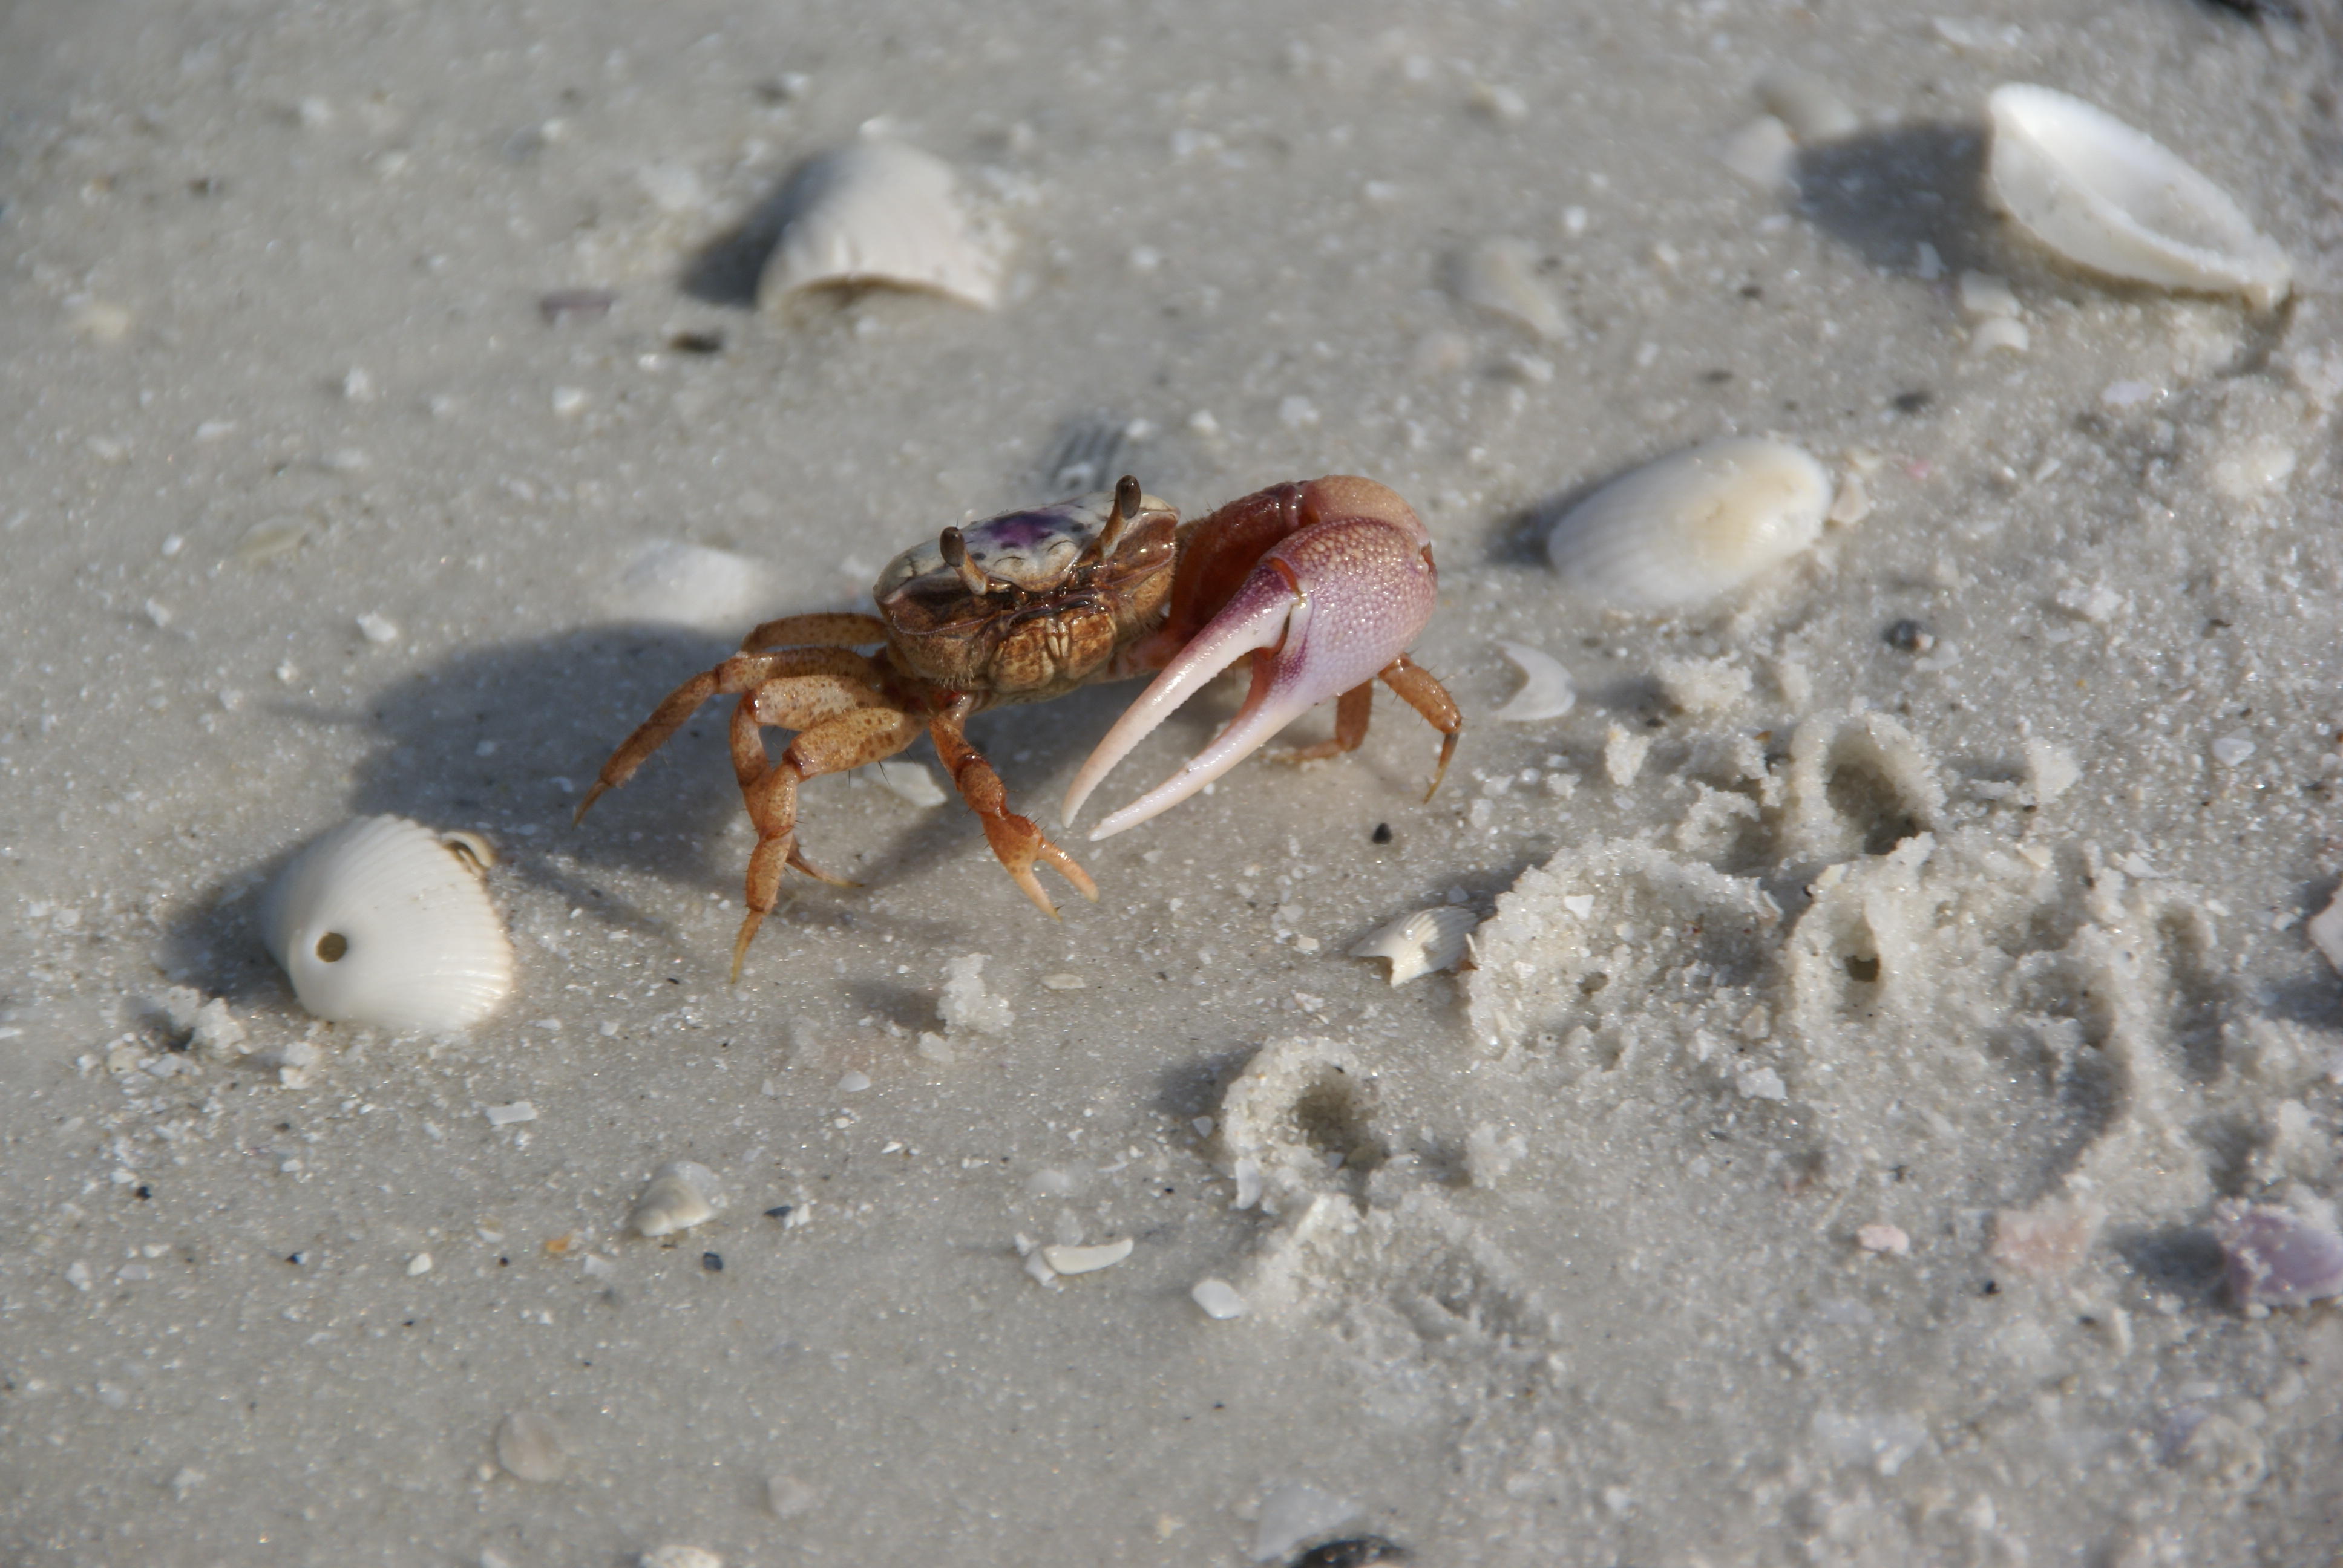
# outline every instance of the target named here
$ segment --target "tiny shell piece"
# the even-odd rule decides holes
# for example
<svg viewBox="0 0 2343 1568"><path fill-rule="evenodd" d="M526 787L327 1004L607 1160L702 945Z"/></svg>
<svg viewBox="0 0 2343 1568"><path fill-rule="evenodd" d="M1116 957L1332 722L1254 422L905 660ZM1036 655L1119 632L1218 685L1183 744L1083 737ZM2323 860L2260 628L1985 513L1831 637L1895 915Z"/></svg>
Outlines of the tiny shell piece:
<svg viewBox="0 0 2343 1568"><path fill-rule="evenodd" d="M1720 158L1733 173L1761 189L1778 189L1792 183L1796 159L1796 144L1789 127L1773 114L1760 115L1729 136L1719 150Z"/></svg>
<svg viewBox="0 0 2343 1568"><path fill-rule="evenodd" d="M2227 1201L2214 1206L2212 1229L2227 1261L2229 1288L2240 1306L2297 1306L2343 1294L2343 1236L2283 1209Z"/></svg>
<svg viewBox="0 0 2343 1568"><path fill-rule="evenodd" d="M1966 270L1957 279L1957 294L1960 306L1965 314L1978 319L1999 317L2016 318L2024 313L2014 291L2004 277L1976 270Z"/></svg>
<svg viewBox="0 0 2343 1568"><path fill-rule="evenodd" d="M514 978L513 949L473 861L430 830L401 817L357 818L319 838L290 865L271 889L261 917L266 945L290 978L302 1005L321 1018L393 1030L440 1031L464 1028L492 1013L510 990Z"/></svg>
<svg viewBox="0 0 2343 1568"><path fill-rule="evenodd" d="M2343 971L2343 886L2339 888L2322 910L2308 920L2306 929L2308 937L2337 970Z"/></svg>
<svg viewBox="0 0 2343 1568"><path fill-rule="evenodd" d="M882 139L863 139L815 158L797 173L783 198L787 210L780 241L760 277L759 303L769 307L795 291L812 286L873 285L930 291L983 308L994 307L1000 298L1000 257L978 236L960 200L956 176L949 165L919 148Z"/></svg>
<svg viewBox="0 0 2343 1568"><path fill-rule="evenodd" d="M714 1173L702 1165L689 1161L665 1164L654 1175L628 1215L628 1227L648 1239L690 1229L710 1219L724 1202Z"/></svg>
<svg viewBox="0 0 2343 1568"><path fill-rule="evenodd" d="M1993 317L1979 322L1971 333L1970 350L1973 355L1982 356L1996 349L2023 354L2030 348L2030 331L2022 321L2004 317Z"/></svg>
<svg viewBox="0 0 2343 1568"><path fill-rule="evenodd" d="M880 783L892 794L910 804L921 809L943 805L947 797L933 770L921 762L900 759L878 761L870 766Z"/></svg>
<svg viewBox="0 0 2343 1568"><path fill-rule="evenodd" d="M1556 659L1538 649L1518 642L1505 641L1497 646L1523 674L1524 682L1511 699L1491 716L1498 720L1520 723L1542 722L1566 715L1575 704L1574 687L1567 671Z"/></svg>
<svg viewBox="0 0 2343 1568"><path fill-rule="evenodd" d="M1988 95L1993 141L1986 167L1993 198L2042 243L2072 263L2117 277L2181 290L2241 294L2257 311L2274 306L2291 288L2291 262L2275 242L2258 231L2228 194L2154 139L2083 100L2040 86L2007 84Z"/></svg>
<svg viewBox="0 0 2343 1568"><path fill-rule="evenodd" d="M1861 128L1858 117L1829 82L1811 72L1795 66L1775 66L1766 71L1755 84L1755 96L1768 113L1784 123L1802 145L1847 136Z"/></svg>
<svg viewBox="0 0 2343 1568"><path fill-rule="evenodd" d="M1483 242L1461 256L1456 265L1455 293L1466 304L1506 318L1547 340L1565 336L1569 326L1559 303L1536 277L1536 251L1526 240L1503 237Z"/></svg>
<svg viewBox="0 0 2343 1568"><path fill-rule="evenodd" d="M1899 1227L1883 1222L1863 1225L1856 1232L1857 1243L1866 1251L1903 1257L1908 1255L1910 1249L1909 1235Z"/></svg>
<svg viewBox="0 0 2343 1568"><path fill-rule="evenodd" d="M767 1483L768 1506L776 1518L786 1520L799 1517L812 1511L820 1503L821 1494L819 1489L799 1478L786 1473L776 1473L769 1478Z"/></svg>
<svg viewBox="0 0 2343 1568"><path fill-rule="evenodd" d="M1060 1244L1046 1245L1041 1251L1042 1259L1055 1273L1061 1275L1078 1274L1099 1271L1118 1264L1131 1256L1135 1243L1131 1238L1125 1238L1111 1242L1089 1246Z"/></svg>
<svg viewBox="0 0 2343 1568"><path fill-rule="evenodd" d="M1197 1282L1191 1290L1192 1298L1207 1316L1219 1321L1227 1321L1243 1315L1247 1310L1247 1304L1242 1295L1227 1282L1215 1278L1207 1278Z"/></svg>
<svg viewBox="0 0 2343 1568"><path fill-rule="evenodd" d="M558 1480L568 1468L564 1433L553 1418L531 1409L518 1409L508 1413L499 1424L495 1436L495 1448L499 1465L518 1480L539 1483Z"/></svg>
<svg viewBox="0 0 2343 1568"><path fill-rule="evenodd" d="M1551 563L1574 588L1602 602L1627 608L1658 610L1694 607L1724 594L1810 548L1818 536L1833 493L1828 476L1818 461L1794 445L1757 438L1725 438L1668 455L1615 477L1580 501L1555 523L1547 539Z"/></svg>
<svg viewBox="0 0 2343 1568"><path fill-rule="evenodd" d="M666 1544L640 1554L638 1559L639 1568L722 1568L722 1559L715 1553L696 1546L682 1544Z"/></svg>
<svg viewBox="0 0 2343 1568"><path fill-rule="evenodd" d="M2104 1206L2089 1200L2047 1197L2025 1209L2006 1209L1996 1211L1989 1254L1996 1261L2032 1276L2052 1280L2071 1272L2087 1253L2107 1217Z"/></svg>
<svg viewBox="0 0 2343 1568"><path fill-rule="evenodd" d="M1468 936L1479 922L1470 909L1450 905L1422 910L1400 918L1379 929L1350 950L1352 957L1386 959L1391 963L1389 983L1394 988L1427 973L1448 969L1465 954Z"/></svg>

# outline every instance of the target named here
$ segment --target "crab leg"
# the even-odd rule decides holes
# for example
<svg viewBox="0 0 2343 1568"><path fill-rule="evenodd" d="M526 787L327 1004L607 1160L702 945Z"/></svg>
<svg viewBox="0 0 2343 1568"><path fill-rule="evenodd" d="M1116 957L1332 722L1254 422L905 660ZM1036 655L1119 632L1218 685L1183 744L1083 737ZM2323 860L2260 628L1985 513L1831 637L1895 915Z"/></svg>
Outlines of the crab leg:
<svg viewBox="0 0 2343 1568"><path fill-rule="evenodd" d="M963 730L966 720L975 710L974 703L964 696L933 718L930 729L937 751L970 808L979 814L993 852L1024 893L1044 913L1056 920L1057 910L1032 870L1037 859L1060 872L1086 899L1095 902L1099 896L1094 882L1072 858L1045 837L1031 819L1008 810L1003 785L990 763L968 743Z"/></svg>
<svg viewBox="0 0 2343 1568"><path fill-rule="evenodd" d="M737 983L748 949L763 920L776 907L784 868L791 866L833 885L849 885L813 868L798 850L795 829L799 785L803 779L861 766L900 753L918 738L921 727L915 717L884 706L861 707L821 719L796 736L779 759L767 763L758 726L760 692L743 697L736 710L730 734L735 771L759 838L745 877L747 912L736 940L731 979Z"/></svg>
<svg viewBox="0 0 2343 1568"><path fill-rule="evenodd" d="M876 678L878 668L868 658L838 648L789 648L779 652L739 654L677 688L611 755L576 810L572 821L579 821L603 793L627 783L648 758L664 745L703 703L715 695L749 692L779 677L823 674L864 684Z"/></svg>
<svg viewBox="0 0 2343 1568"><path fill-rule="evenodd" d="M1308 524L1269 549L1225 605L1169 663L1086 759L1069 790L1063 814L1069 822L1108 772L1189 697L1241 658L1252 658L1252 687L1240 712L1217 739L1163 783L1102 821L1090 835L1093 842L1141 823L1202 789L1316 704L1366 686L1380 675L1423 711L1404 651L1425 625L1436 601L1436 580L1423 526L1396 497L1373 486L1389 502ZM1448 706L1446 729L1453 747L1453 708ZM1321 480L1316 486L1358 485L1360 481ZM1349 718L1361 717L1353 699Z"/></svg>

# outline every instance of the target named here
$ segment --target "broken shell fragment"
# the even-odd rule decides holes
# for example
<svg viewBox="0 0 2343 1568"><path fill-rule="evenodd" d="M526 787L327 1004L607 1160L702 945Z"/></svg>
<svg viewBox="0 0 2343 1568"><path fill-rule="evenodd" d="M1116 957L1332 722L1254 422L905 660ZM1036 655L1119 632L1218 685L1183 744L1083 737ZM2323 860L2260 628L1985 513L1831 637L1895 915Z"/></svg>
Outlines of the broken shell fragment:
<svg viewBox="0 0 2343 1568"><path fill-rule="evenodd" d="M703 1165L689 1161L665 1164L653 1176L628 1215L627 1227L645 1238L654 1238L690 1229L710 1219L724 1201L715 1174Z"/></svg>
<svg viewBox="0 0 2343 1568"><path fill-rule="evenodd" d="M2230 1201L2214 1205L2212 1231L2224 1255L2230 1291L2240 1306L2298 1306L2343 1294L2343 1238L2334 1231L2279 1208Z"/></svg>
<svg viewBox="0 0 2343 1568"><path fill-rule="evenodd" d="M611 610L632 618L689 627L719 633L757 618L770 602L774 588L773 575L764 563L736 553L670 539L653 539L638 548L607 598Z"/></svg>
<svg viewBox="0 0 2343 1568"><path fill-rule="evenodd" d="M1598 601L1625 608L1657 610L1693 607L1725 593L1811 547L1818 536L1834 492L1825 470L1811 455L1787 443L1758 438L1724 438L1661 457L1607 482L1562 515L1547 538L1549 558L1573 588Z"/></svg>
<svg viewBox="0 0 2343 1568"><path fill-rule="evenodd" d="M479 873L475 838L464 834L447 839L403 817L383 816L355 819L320 838L291 863L271 889L261 917L266 946L289 976L301 1004L320 1018L392 1030L440 1031L464 1028L492 1013L513 987L513 950Z"/></svg>
<svg viewBox="0 0 2343 1568"><path fill-rule="evenodd" d="M2241 294L2254 309L2268 309L2286 296L2291 285L2291 263L2277 243L2258 231L2228 194L2154 139L2079 98L2040 86L2007 84L1993 92L1986 100L1992 132L1986 175L1993 200L2046 246L2070 262L2119 278L2181 290Z"/></svg>
<svg viewBox="0 0 2343 1568"><path fill-rule="evenodd" d="M1454 268L1454 293L1464 303L1526 328L1540 338L1551 340L1567 337L1569 324L1560 304L1537 277L1538 254L1526 240L1502 236L1483 243L1457 257Z"/></svg>
<svg viewBox="0 0 2343 1568"><path fill-rule="evenodd" d="M1052 1244L1041 1248L1041 1256L1055 1274L1072 1275L1095 1271L1118 1264L1131 1256L1135 1243L1129 1237L1094 1245Z"/></svg>
<svg viewBox="0 0 2343 1568"><path fill-rule="evenodd" d="M907 144L866 138L817 157L798 171L782 197L784 215L779 243L766 265L759 285L759 305L769 307L796 291L814 286L876 285L933 292L987 309L999 302L1001 261L997 250L978 233L962 203L953 169L938 158Z"/></svg>
<svg viewBox="0 0 2343 1568"><path fill-rule="evenodd" d="M1390 922L1351 948L1351 957L1386 959L1390 965L1389 983L1394 988L1429 972L1449 969L1465 954L1468 938L1479 920L1468 908L1452 905L1417 911Z"/></svg>
<svg viewBox="0 0 2343 1568"><path fill-rule="evenodd" d="M1857 116L1828 81L1808 70L1794 66L1775 66L1766 71L1755 84L1755 95L1767 113L1785 124L1799 143L1807 145L1850 136L1861 127Z"/></svg>
<svg viewBox="0 0 2343 1568"><path fill-rule="evenodd" d="M1523 674L1523 683L1514 695L1491 716L1499 720L1521 723L1541 722L1566 715L1574 705L1575 692L1570 674L1556 659L1540 650L1517 642L1504 641L1497 646Z"/></svg>

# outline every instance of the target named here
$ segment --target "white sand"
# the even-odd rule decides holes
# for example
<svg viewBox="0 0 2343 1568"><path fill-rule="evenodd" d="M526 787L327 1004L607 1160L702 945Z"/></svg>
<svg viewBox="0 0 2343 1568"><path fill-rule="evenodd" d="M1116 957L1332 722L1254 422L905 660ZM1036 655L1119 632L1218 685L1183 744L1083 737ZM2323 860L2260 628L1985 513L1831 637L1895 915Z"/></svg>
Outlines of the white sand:
<svg viewBox="0 0 2343 1568"><path fill-rule="evenodd" d="M2343 1514L2343 1326L2331 1305L2248 1316L2221 1291L2207 1219L2225 1194L2321 1211L2338 1193L2338 980L2300 929L2333 890L2343 574L2331 432L2343 382L2334 7L2252 20L2184 1L1923 4L826 7L706 4L36 0L0 11L0 646L6 647L0 947L0 1559L18 1564L606 1564L689 1543L736 1563L1242 1563L1368 1530L1434 1563L2326 1563ZM1445 601L1418 648L1469 716L1458 767L1426 807L1431 733L1388 700L1361 755L1296 772L1261 759L1156 822L1078 853L1104 896L1043 921L999 871L969 815L848 779L807 789L807 851L862 888L796 883L735 990L724 983L748 844L715 711L574 830L576 794L633 722L757 615L852 605L886 558L949 524L1052 496L1084 460L1196 510L1284 477L1363 471L1411 497L1437 537ZM303 840L356 812L396 812L493 839L522 978L497 1020L437 1043L312 1023L258 946L257 890ZM2184 151L2293 253L2303 291L2277 320L2061 272L1975 199L1983 93L2013 78L2075 90ZM1721 608L1618 619L1571 601L1544 558L1540 518L1629 463L1718 435L1776 432L1840 469L1865 449L1871 514ZM1017 243L998 312L884 293L755 315L734 243L793 166L875 117L960 168ZM1131 689L1104 688L979 722L1015 800L1041 820ZM1836 85L1865 128L1800 156L1800 197L1751 185L1759 72L1790 61ZM1395 915L1453 899L1485 915L1478 971L1393 987L1346 948ZM711 1170L726 1207L657 1241L623 1229L646 1180L672 1161ZM1460 258L1510 236L1551 332L1458 299ZM1506 639L1557 656L1580 699L1542 726L1487 719L1518 683ZM2007 277L2031 347L1972 356L1959 270ZM1198 748L1231 697L1167 725L1105 787L1116 806ZM172 1051L171 987L226 1000L244 1054ZM1050 1281L1041 1251L1131 1239L1127 1261ZM540 296L612 288L608 316L547 325ZM1190 1292L1212 1278L1247 1309L1208 1317Z"/></svg>

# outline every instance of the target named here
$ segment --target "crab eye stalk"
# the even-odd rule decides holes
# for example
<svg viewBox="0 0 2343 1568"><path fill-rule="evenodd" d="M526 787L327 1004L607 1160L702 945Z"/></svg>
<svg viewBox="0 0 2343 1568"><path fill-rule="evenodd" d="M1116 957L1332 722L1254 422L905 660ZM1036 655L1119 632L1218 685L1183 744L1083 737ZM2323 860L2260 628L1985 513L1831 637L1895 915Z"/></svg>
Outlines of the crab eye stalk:
<svg viewBox="0 0 2343 1568"><path fill-rule="evenodd" d="M942 530L939 542L940 551L946 564L957 573L970 593L980 595L987 594L993 587L987 574L969 560L964 537L959 528L948 527Z"/></svg>
<svg viewBox="0 0 2343 1568"><path fill-rule="evenodd" d="M1120 479L1115 489L1113 508L1093 547L1094 555L1101 559L1112 554L1128 525L1141 510L1142 493L1140 482L1132 476L1126 475Z"/></svg>

